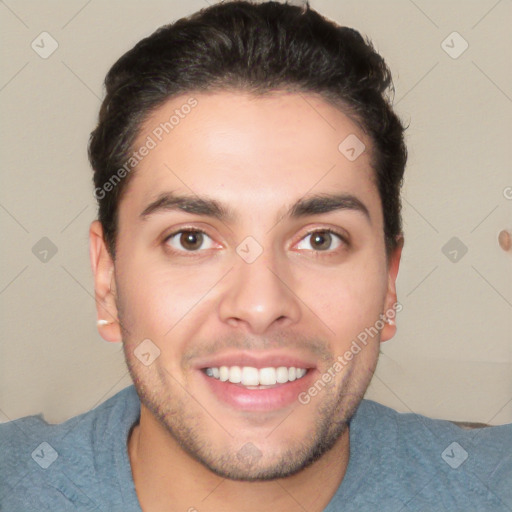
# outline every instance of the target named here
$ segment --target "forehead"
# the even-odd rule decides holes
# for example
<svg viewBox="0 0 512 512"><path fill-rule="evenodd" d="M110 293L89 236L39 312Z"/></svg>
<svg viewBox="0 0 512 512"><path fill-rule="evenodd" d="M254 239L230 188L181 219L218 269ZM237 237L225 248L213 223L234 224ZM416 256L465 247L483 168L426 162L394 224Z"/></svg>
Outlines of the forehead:
<svg viewBox="0 0 512 512"><path fill-rule="evenodd" d="M296 93L280 93L259 97L240 92L189 93L172 98L151 114L142 127L133 149L144 146L151 147L137 165L123 200L140 209L163 192L208 195L228 204L234 210L257 211L263 203L269 208L280 208L309 193L332 193L343 192L365 196L371 200L379 202L370 161L371 142L357 125L339 110L316 96ZM364 148L359 157L354 158Z"/></svg>

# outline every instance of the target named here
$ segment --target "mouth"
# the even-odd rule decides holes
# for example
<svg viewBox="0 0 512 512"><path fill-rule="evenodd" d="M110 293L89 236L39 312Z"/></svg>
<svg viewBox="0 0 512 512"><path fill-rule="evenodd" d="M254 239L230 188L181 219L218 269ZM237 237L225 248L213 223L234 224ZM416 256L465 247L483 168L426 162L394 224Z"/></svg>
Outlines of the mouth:
<svg viewBox="0 0 512 512"><path fill-rule="evenodd" d="M268 389L279 385L298 380L304 377L308 371L306 368L288 367L284 366L259 368L248 366L241 367L239 366L221 366L219 367L210 367L203 369L204 373L209 377L216 379L222 382L229 382L233 384L239 384L248 389Z"/></svg>
<svg viewBox="0 0 512 512"><path fill-rule="evenodd" d="M206 384L207 393L223 405L238 411L276 411L299 403L298 396L310 386L317 372L316 365L310 361L281 354L276 354L259 357L248 353L218 356L214 360L204 361L196 367L203 383Z"/></svg>

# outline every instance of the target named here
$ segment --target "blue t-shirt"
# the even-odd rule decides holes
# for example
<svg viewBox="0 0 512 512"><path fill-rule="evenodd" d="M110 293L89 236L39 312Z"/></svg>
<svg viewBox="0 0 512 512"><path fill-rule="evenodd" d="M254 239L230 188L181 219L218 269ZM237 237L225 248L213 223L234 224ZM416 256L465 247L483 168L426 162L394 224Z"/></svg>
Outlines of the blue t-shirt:
<svg viewBox="0 0 512 512"><path fill-rule="evenodd" d="M325 512L389 512L512 511L512 424L502 426L470 430L464 430L447 421L430 419L417 414L402 414L370 400L363 400L350 424L350 458L345 477ZM134 387L129 386L93 410L58 425L49 425L39 416L31 416L0 425L0 510L7 512L61 512L70 511L141 512L134 486L127 449L127 440L131 428L139 419L140 403Z"/></svg>

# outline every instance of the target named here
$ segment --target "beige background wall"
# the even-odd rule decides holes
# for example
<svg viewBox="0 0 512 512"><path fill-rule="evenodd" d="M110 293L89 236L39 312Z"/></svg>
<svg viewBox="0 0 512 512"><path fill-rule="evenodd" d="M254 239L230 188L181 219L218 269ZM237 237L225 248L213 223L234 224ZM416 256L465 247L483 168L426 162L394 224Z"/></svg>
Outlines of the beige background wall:
<svg viewBox="0 0 512 512"><path fill-rule="evenodd" d="M512 111L511 36L512 4L509 0L451 1L402 0L386 1L310 0L321 13L369 35L394 72L397 111L409 123L408 138L410 157L404 193L405 250L398 281L399 298L405 308L398 316L398 335L383 345L378 370L367 396L402 411L414 411L434 417L499 424L512 421L512 255L498 248L497 235L503 228L512 229ZM95 122L102 95L102 81L107 70L120 55L159 26L208 5L205 0L170 1L45 1L7 0L0 4L1 63L0 112L2 123L2 185L0 191L0 223L2 234L0 289L2 336L0 351L0 421L41 412L52 423L86 411L131 383L122 357L121 346L104 342L96 332L92 277L88 259L88 226L95 216L90 169L86 157L86 142ZM40 33L47 31L59 46L46 60L37 53L50 52L53 43ZM460 247L442 248L455 236ZM462 258L461 243L468 249Z"/></svg>

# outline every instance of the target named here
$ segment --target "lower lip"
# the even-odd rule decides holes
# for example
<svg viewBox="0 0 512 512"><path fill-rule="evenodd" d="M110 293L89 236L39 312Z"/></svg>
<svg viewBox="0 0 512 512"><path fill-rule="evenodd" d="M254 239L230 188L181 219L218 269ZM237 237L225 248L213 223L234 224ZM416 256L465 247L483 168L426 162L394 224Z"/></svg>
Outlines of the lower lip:
<svg viewBox="0 0 512 512"><path fill-rule="evenodd" d="M202 371L198 371L216 397L221 401L239 410L246 411L266 411L277 410L289 406L295 402L298 402L298 395L309 387L311 382L314 378L315 370L310 368L307 373L300 379L270 388L256 389L249 389L239 384L234 384L228 381L224 382L208 376Z"/></svg>

